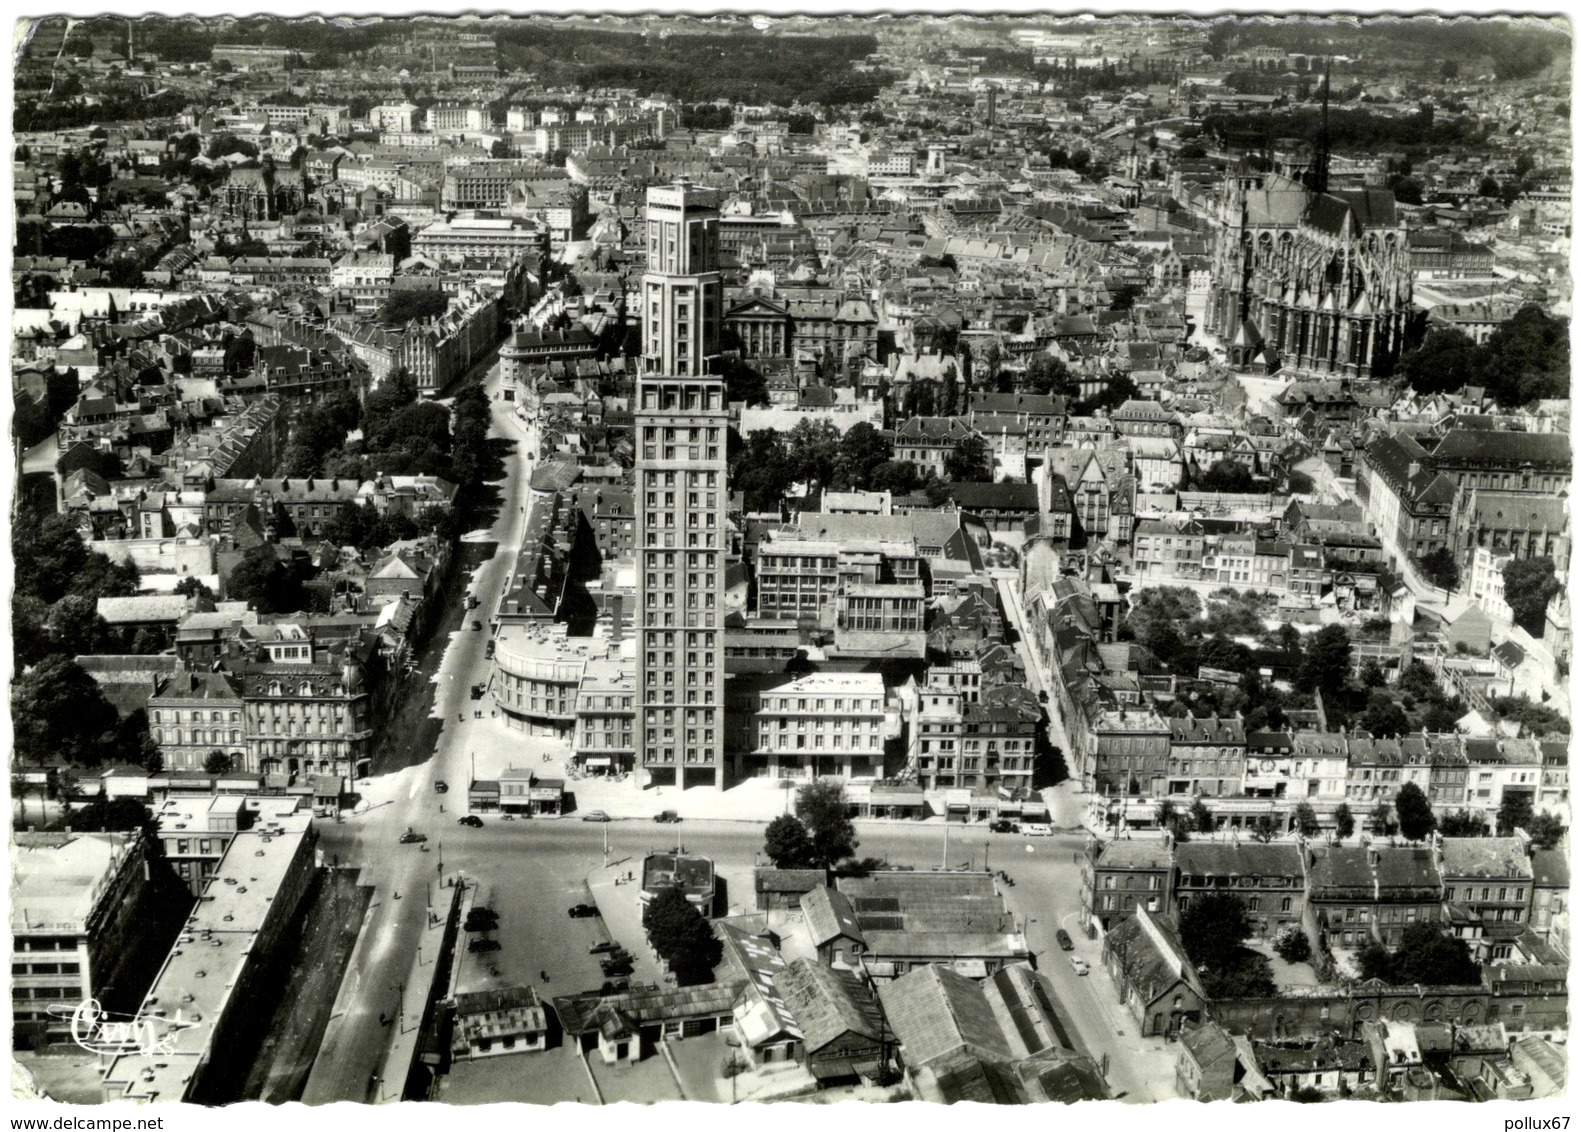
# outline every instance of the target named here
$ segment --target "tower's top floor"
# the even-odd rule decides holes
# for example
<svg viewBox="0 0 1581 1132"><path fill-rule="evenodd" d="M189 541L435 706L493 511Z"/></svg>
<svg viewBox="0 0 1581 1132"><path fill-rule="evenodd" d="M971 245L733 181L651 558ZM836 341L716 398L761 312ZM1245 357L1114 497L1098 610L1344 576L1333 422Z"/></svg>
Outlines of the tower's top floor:
<svg viewBox="0 0 1581 1132"><path fill-rule="evenodd" d="M686 414L721 413L726 410L724 382L719 378L712 376L665 376L654 375L642 377L638 382L638 413L665 413Z"/></svg>
<svg viewBox="0 0 1581 1132"><path fill-rule="evenodd" d="M680 275L701 275L719 270L718 247L719 214L716 194L682 182L672 186L649 188L647 196L648 269L649 274Z"/></svg>

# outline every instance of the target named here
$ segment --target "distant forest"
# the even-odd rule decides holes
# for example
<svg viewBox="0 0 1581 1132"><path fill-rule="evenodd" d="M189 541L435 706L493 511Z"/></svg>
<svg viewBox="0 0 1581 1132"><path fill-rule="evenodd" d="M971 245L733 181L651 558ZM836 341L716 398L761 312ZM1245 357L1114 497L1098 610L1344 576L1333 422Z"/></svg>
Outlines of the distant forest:
<svg viewBox="0 0 1581 1132"><path fill-rule="evenodd" d="M798 102L838 106L869 104L892 76L885 73L857 73L850 65L877 51L877 40L873 35L767 36L755 32L646 35L632 32L561 27L539 22L496 29L495 35L504 66L534 72L548 85L633 87L641 94L667 93L685 102L720 100L786 105Z"/></svg>
<svg viewBox="0 0 1581 1132"><path fill-rule="evenodd" d="M766 35L744 26L739 30L660 33L567 25L539 19L485 26L496 42L501 62L508 70L533 72L546 85L586 89L607 86L635 88L642 95L668 94L690 104L713 100L786 105L798 102L832 106L867 105L893 76L884 72L858 72L851 66L879 49L876 37L869 34L817 35ZM434 25L399 21L353 26L311 19L250 18L221 24L211 21L149 17L136 20L136 47L177 63L207 61L217 41L295 48L308 67L319 69L348 65L358 53L405 39L417 29ZM71 34L68 50L109 28L119 37L125 34L126 19L84 20Z"/></svg>

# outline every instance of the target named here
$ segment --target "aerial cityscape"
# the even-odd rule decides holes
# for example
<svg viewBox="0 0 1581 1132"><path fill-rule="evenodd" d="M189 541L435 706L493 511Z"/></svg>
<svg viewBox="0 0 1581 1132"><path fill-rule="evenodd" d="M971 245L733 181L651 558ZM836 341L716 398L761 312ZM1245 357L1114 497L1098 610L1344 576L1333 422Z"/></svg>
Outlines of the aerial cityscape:
<svg viewBox="0 0 1581 1132"><path fill-rule="evenodd" d="M33 1105L779 1102L1542 1101L1566 1092L1569 958L1571 25L1555 17L817 16L45 17L20 22L13 50L12 1096Z"/></svg>

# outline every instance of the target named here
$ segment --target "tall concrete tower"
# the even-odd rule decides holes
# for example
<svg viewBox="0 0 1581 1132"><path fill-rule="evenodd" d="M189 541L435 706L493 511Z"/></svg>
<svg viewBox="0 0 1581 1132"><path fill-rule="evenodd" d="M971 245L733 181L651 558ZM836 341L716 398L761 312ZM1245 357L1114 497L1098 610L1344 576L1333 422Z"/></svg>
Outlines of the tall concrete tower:
<svg viewBox="0 0 1581 1132"><path fill-rule="evenodd" d="M721 278L718 269L718 211L711 196L688 184L649 189L647 199L648 264L642 287L643 371L638 381L636 487L638 583L637 624L637 736L639 761L655 785L725 785L723 619L726 534L726 408L724 382L716 375L723 313Z"/></svg>

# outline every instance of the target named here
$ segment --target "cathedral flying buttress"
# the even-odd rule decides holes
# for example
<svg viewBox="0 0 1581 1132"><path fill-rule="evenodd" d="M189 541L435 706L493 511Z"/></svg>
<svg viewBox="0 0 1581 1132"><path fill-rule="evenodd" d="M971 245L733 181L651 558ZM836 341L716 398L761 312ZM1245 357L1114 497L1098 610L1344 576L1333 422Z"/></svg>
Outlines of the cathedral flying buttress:
<svg viewBox="0 0 1581 1132"><path fill-rule="evenodd" d="M1412 283L1404 227L1398 218L1392 193L1374 189L1316 191L1292 178L1273 173L1244 175L1227 180L1216 227L1214 286L1208 316L1214 333L1227 343L1231 367L1248 372L1280 372L1363 379L1388 375L1401 352L1412 309Z"/></svg>

